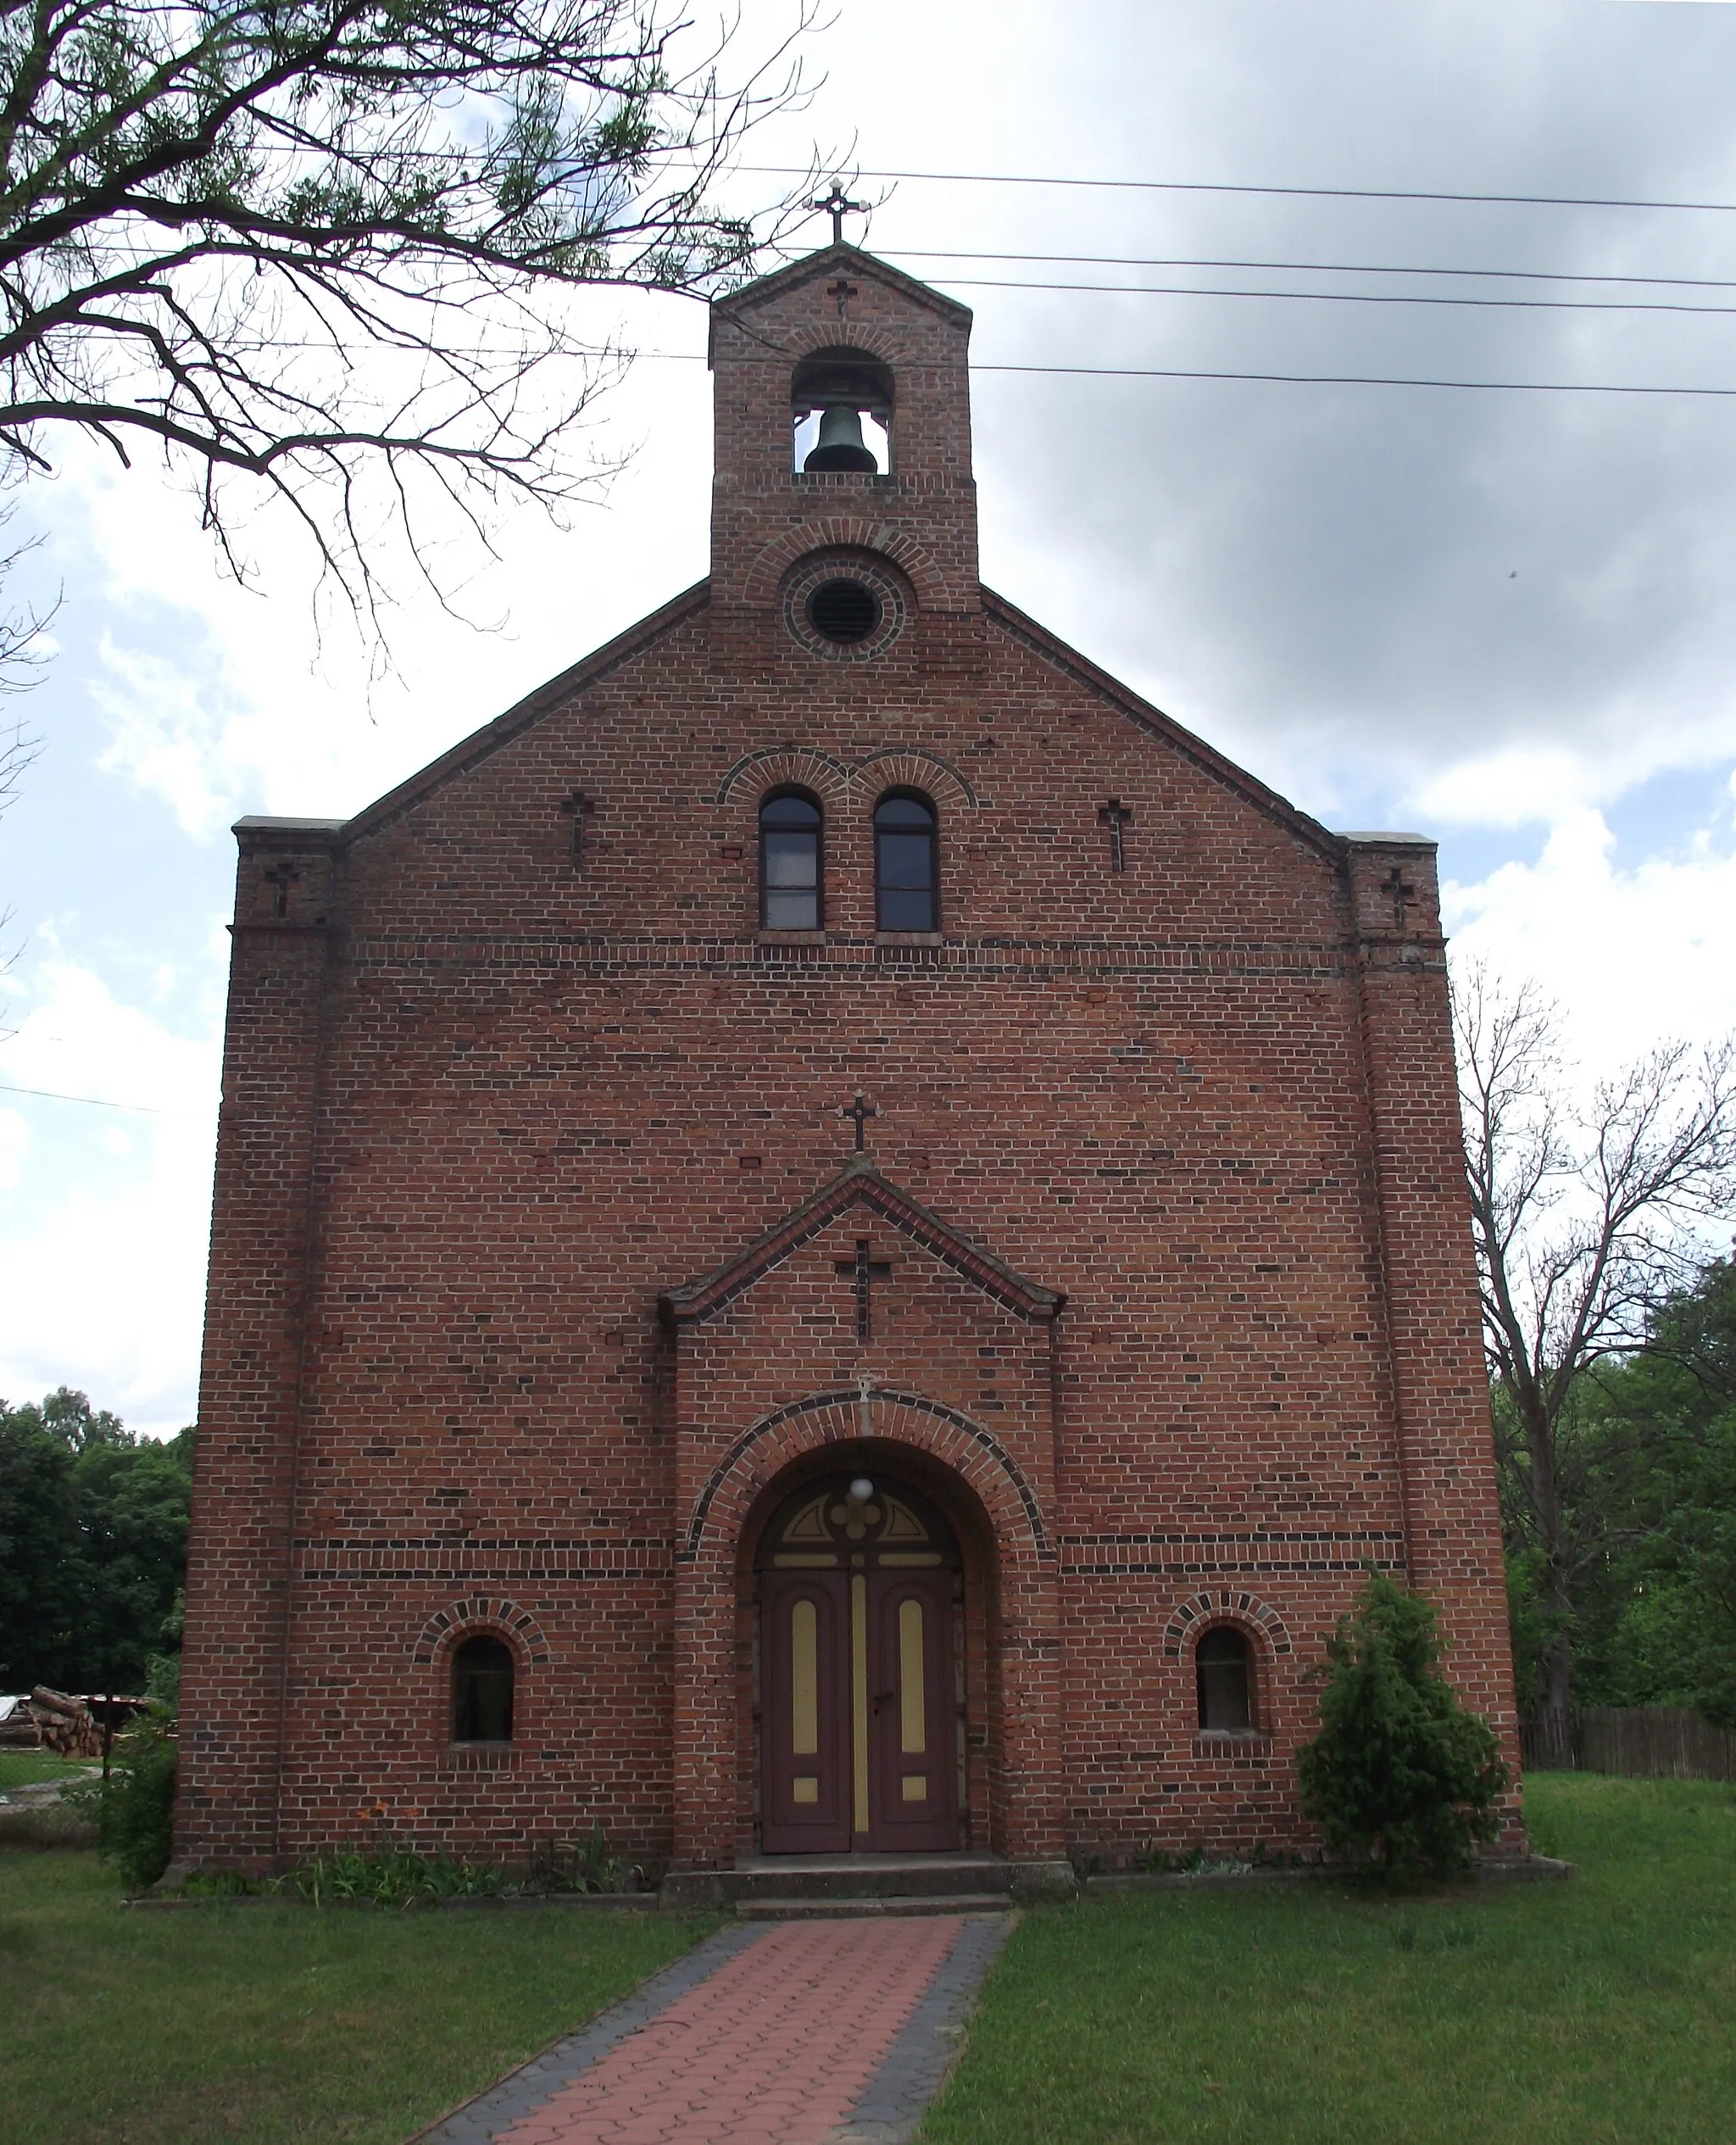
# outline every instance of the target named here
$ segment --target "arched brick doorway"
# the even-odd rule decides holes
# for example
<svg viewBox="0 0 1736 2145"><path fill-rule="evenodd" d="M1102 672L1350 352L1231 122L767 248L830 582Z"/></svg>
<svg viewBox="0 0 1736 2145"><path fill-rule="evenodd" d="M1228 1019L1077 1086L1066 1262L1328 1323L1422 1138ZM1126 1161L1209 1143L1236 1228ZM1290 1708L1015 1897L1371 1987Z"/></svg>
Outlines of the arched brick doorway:
<svg viewBox="0 0 1736 2145"><path fill-rule="evenodd" d="M737 1852L923 1852L1000 1847L1005 1756L1001 1553L993 1519L968 1482L938 1457L892 1438L835 1440L792 1461L763 1484L737 1537ZM814 1606L815 1735L796 1735L797 1647L809 1641L793 1611L804 1597ZM831 1739L826 1770L796 1766L797 1742ZM795 1801L797 1780L817 1781L814 1802ZM779 1562L787 1557L839 1557L837 1563L803 1565ZM867 1824L859 1823L865 1762ZM865 1481L871 1496L852 1501L850 1489ZM924 1783L906 1801L906 1779ZM921 1646L920 1691L913 1654ZM830 1695L818 1679L831 1668Z"/></svg>
<svg viewBox="0 0 1736 2145"><path fill-rule="evenodd" d="M843 1475L903 1484L938 1509L959 1551L963 1600L955 1669L961 1669L963 1777L958 1807L958 1844L1023 1860L1053 1859L1064 1852L1058 1734L1059 1619L1054 1555L1037 1489L994 1435L943 1401L864 1381L854 1390L824 1391L778 1407L687 1476L676 1558L675 1869L726 1868L761 1850L760 1550L766 1526L804 1485Z"/></svg>
<svg viewBox="0 0 1736 2145"><path fill-rule="evenodd" d="M754 1563L758 1605L757 1808L760 1846L765 1853L947 1852L960 1846L967 1642L963 1557L947 1518L893 1462L883 1460L873 1469L810 1476L783 1498L762 1529Z"/></svg>

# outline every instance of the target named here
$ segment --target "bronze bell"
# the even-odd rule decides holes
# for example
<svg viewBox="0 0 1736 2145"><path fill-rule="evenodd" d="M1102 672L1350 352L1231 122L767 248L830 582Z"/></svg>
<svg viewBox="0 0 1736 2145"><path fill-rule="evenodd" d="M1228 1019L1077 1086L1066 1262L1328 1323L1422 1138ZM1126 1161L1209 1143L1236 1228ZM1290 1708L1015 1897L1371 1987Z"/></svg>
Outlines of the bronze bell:
<svg viewBox="0 0 1736 2145"><path fill-rule="evenodd" d="M853 472L875 474L879 467L872 451L864 443L859 410L850 406L828 406L822 410L817 442L803 463L804 473Z"/></svg>

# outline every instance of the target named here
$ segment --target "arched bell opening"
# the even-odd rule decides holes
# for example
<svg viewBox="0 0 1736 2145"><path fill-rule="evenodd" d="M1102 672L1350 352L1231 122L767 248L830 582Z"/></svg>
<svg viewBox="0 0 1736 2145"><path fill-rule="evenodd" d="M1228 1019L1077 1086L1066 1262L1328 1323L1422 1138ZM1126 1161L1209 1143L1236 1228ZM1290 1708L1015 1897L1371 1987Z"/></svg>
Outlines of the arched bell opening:
<svg viewBox="0 0 1736 2145"><path fill-rule="evenodd" d="M739 1850L769 1853L931 1852L991 1844L991 1755L996 1743L993 1533L975 1495L946 1467L893 1440L865 1440L830 1446L790 1465L759 1498L738 1545Z"/></svg>
<svg viewBox="0 0 1736 2145"><path fill-rule="evenodd" d="M796 367L792 382L793 469L798 473L887 475L892 471L893 382L890 369L863 351L839 347L813 352Z"/></svg>

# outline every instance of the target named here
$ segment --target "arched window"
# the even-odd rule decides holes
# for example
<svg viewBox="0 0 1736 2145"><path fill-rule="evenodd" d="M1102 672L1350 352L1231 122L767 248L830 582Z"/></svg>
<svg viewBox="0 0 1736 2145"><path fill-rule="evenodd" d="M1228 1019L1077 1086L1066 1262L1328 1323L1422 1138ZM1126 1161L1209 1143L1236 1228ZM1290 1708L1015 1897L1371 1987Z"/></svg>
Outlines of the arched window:
<svg viewBox="0 0 1736 2145"><path fill-rule="evenodd" d="M512 1739L515 1663L510 1647L498 1637L481 1634L465 1640L453 1652L452 1667L453 1740L457 1743L504 1743Z"/></svg>
<svg viewBox="0 0 1736 2145"><path fill-rule="evenodd" d="M771 930L817 930L821 928L822 906L821 851L822 815L816 801L802 792L783 791L767 798L760 811L761 928Z"/></svg>
<svg viewBox="0 0 1736 2145"><path fill-rule="evenodd" d="M932 805L915 793L894 792L882 800L874 811L876 928L882 931L933 931L938 929L937 816Z"/></svg>
<svg viewBox="0 0 1736 2145"><path fill-rule="evenodd" d="M1246 1635L1230 1626L1216 1626L1206 1631L1198 1641L1195 1658L1199 1724L1202 1730L1234 1731L1249 1730L1254 1724L1253 1705L1254 1686L1252 1650Z"/></svg>

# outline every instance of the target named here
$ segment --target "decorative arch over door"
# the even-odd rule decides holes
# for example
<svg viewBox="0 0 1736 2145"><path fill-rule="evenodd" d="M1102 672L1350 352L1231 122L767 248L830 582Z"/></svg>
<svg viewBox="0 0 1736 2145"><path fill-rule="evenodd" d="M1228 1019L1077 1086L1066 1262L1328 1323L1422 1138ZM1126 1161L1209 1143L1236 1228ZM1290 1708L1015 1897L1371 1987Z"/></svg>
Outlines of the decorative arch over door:
<svg viewBox="0 0 1736 2145"><path fill-rule="evenodd" d="M963 1602L961 1556L946 1520L914 1487L877 1471L810 1479L783 1502L760 1536L758 1556L760 1626L760 1833L765 1852L932 1852L960 1846L957 1663Z"/></svg>

